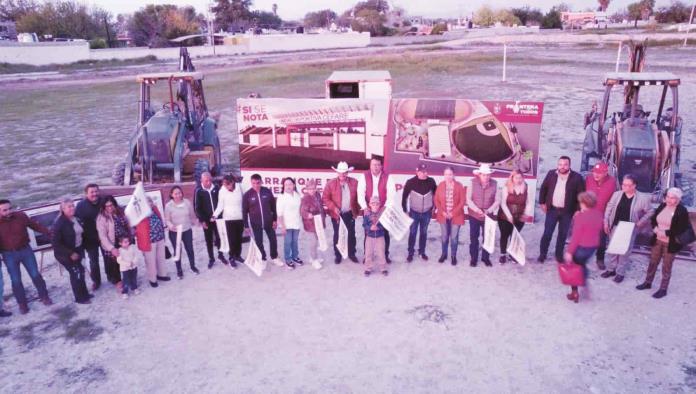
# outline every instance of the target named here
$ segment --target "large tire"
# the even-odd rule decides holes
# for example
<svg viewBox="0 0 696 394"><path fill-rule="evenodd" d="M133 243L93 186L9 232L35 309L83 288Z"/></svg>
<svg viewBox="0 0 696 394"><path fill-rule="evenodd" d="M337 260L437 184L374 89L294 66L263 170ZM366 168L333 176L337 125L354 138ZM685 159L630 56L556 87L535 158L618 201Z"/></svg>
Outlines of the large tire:
<svg viewBox="0 0 696 394"><path fill-rule="evenodd" d="M207 160L202 159L198 159L195 163L194 168L194 179L197 186L200 186L201 177L203 173L208 172L210 172L209 163Z"/></svg>
<svg viewBox="0 0 696 394"><path fill-rule="evenodd" d="M118 162L112 171L112 173L111 178L114 185L120 186L124 185L125 174L125 170L126 164L123 162L119 163Z"/></svg>

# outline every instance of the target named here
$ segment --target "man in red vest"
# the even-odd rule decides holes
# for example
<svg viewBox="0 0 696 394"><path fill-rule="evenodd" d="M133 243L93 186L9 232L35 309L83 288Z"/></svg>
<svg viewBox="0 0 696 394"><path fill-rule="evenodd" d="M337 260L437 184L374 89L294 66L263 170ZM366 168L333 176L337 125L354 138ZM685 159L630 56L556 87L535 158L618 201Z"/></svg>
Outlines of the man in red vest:
<svg viewBox="0 0 696 394"><path fill-rule="evenodd" d="M393 193L387 189L388 175L383 170L382 158L378 156L372 156L370 163L370 170L365 172L363 177L358 179L358 184L357 189L359 205L363 211L367 208L370 200L373 195L378 195L380 200L380 209L385 206L386 202L391 199ZM387 263L391 263L389 256L389 251L390 239L389 234L385 229L384 233L385 237L385 253Z"/></svg>

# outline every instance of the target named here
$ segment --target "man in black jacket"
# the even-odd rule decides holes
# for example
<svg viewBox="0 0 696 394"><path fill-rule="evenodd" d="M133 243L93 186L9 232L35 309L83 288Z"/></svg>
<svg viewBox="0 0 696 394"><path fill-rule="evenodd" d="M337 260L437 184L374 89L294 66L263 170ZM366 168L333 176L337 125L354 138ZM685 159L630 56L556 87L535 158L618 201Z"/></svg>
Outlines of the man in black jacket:
<svg viewBox="0 0 696 394"><path fill-rule="evenodd" d="M281 266L285 265L278 257L275 229L277 224L276 202L271 190L262 186L262 177L258 174L253 174L250 179L251 183L251 188L243 194L242 203L243 220L245 228L250 228L253 234L254 240L262 255L262 259L266 261L266 254L263 243L263 233L265 232L269 240L270 248L270 256L273 263L277 266Z"/></svg>
<svg viewBox="0 0 696 394"><path fill-rule="evenodd" d="M570 169L571 159L565 155L558 158L557 169L548 172L541 186L539 194L539 203L546 216L544 226L544 232L540 244L540 254L537 261L542 264L546 259L552 236L558 223L558 231L556 242L555 257L558 262L563 261L564 248L573 215L579 208L577 197L585 188L585 182L580 174Z"/></svg>
<svg viewBox="0 0 696 394"><path fill-rule="evenodd" d="M99 261L100 242L98 232L96 225L96 219L99 215L102 201L98 184L91 183L85 186L84 190L85 196L76 206L75 211L75 217L79 218L82 222L84 231L82 244L88 258L90 267L90 275L92 283L92 290L97 290L101 285L101 279ZM106 277L112 284L116 284L120 281L120 277L109 277L110 271L105 268ZM104 250L100 251L104 256Z"/></svg>
<svg viewBox="0 0 696 394"><path fill-rule="evenodd" d="M428 257L425 252L428 226L432 217L432 213L434 204L434 197L437 186L434 179L428 176L427 167L424 163L420 163L416 169L416 175L408 180L404 187L402 197L402 209L409 214L413 221L410 228L408 243L408 251L407 262L412 262L415 251L415 242L418 231L420 231L418 250L419 255L421 259L427 261Z"/></svg>
<svg viewBox="0 0 696 394"><path fill-rule="evenodd" d="M194 197L194 209L197 217L203 228L207 251L209 259L208 269L211 269L215 262L213 244L218 250L217 258L225 265L228 263L223 253L219 251L220 245L220 237L217 230L217 227L214 222L214 212L217 206L219 189L218 186L213 183L211 174L205 171L201 176L201 185L196 189Z"/></svg>

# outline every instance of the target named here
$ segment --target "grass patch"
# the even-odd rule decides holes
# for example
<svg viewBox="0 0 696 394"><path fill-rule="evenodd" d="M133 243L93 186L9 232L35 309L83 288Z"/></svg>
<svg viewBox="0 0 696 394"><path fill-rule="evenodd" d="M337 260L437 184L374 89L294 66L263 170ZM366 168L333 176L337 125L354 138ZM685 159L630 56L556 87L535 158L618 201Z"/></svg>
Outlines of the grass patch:
<svg viewBox="0 0 696 394"><path fill-rule="evenodd" d="M670 39L662 40L648 39L647 42L647 46L650 47L659 47L678 46L682 46L683 44L683 39ZM696 41L696 40L692 40L691 45L693 46Z"/></svg>
<svg viewBox="0 0 696 394"><path fill-rule="evenodd" d="M87 69L94 69L98 70L108 68L120 67L153 63L158 62L157 57L152 54L147 56L138 58L121 60L119 59L101 60L97 61L89 60L84 60L68 64L53 64L40 66L36 66L27 64L20 64L0 63L0 74L28 73L33 72L64 72L77 71Z"/></svg>

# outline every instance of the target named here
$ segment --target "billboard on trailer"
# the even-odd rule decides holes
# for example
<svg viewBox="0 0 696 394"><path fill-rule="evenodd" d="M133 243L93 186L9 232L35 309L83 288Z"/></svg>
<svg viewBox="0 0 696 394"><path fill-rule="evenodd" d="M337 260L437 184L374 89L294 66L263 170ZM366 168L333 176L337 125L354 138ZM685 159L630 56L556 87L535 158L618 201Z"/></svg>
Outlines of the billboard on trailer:
<svg viewBox="0 0 696 394"><path fill-rule="evenodd" d="M275 193L280 193L282 177L290 176L296 179L300 190L309 179L316 180L320 189L336 174L331 168L343 160L356 169L350 176L359 178L369 169L370 157L383 156L385 169L390 175L388 187L400 190L407 179L413 176L418 163L427 163L429 174L439 181L444 168L452 166L458 179L466 185L473 175L473 170L483 163L489 163L495 171L493 178L507 178L513 169L523 173L533 193L536 189L543 103L520 101L488 101L457 99L405 99L379 100L357 99L257 99L238 99L237 106L237 123L239 128L240 162L247 188L250 174L259 173L265 184Z"/></svg>

